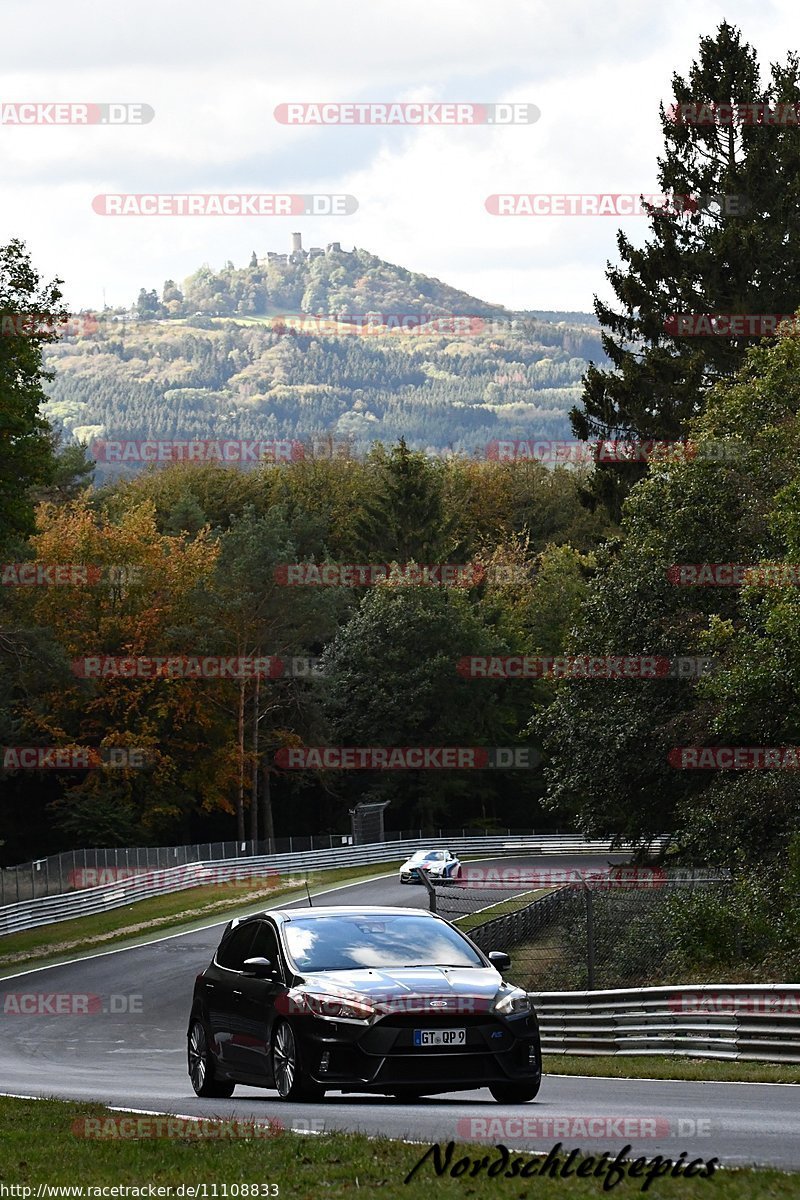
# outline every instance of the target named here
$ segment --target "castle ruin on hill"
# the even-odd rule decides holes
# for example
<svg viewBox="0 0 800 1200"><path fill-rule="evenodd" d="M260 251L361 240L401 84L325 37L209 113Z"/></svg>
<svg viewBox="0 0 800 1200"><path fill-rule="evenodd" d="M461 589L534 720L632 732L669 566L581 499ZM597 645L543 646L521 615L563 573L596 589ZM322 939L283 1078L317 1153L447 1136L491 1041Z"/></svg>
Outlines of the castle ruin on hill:
<svg viewBox="0 0 800 1200"><path fill-rule="evenodd" d="M339 241L328 243L325 249L318 247L312 247L307 251L302 248L302 236L300 232L292 232L292 248L290 253L284 254L268 251L266 257L258 260L259 266L265 266L272 264L300 263L320 257L335 254L349 254L355 251L343 251Z"/></svg>

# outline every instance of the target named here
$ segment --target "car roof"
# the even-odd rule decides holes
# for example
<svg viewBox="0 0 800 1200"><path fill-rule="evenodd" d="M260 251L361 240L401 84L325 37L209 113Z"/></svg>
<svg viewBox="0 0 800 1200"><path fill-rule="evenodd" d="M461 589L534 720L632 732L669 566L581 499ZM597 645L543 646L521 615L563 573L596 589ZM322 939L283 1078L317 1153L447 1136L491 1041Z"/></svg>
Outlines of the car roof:
<svg viewBox="0 0 800 1200"><path fill-rule="evenodd" d="M437 919L436 915L427 910L396 906L371 906L363 905L315 906L287 909L271 909L232 920L226 928L230 929L251 921L268 917L281 921L288 921L296 917L337 916L359 917L364 916L413 916Z"/></svg>

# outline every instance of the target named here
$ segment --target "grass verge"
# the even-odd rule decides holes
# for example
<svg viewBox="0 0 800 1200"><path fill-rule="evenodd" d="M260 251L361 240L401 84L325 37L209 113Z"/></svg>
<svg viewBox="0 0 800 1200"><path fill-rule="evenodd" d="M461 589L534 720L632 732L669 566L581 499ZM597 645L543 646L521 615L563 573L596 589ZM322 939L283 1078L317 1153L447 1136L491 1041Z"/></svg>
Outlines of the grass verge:
<svg viewBox="0 0 800 1200"><path fill-rule="evenodd" d="M294 897L305 894L305 877L312 893L349 880L356 881L397 870L399 863L377 864L372 870L363 866L330 869L284 879L277 885L254 888L252 883L198 887L141 900L103 913L50 924L0 937L0 977L21 965L32 965L85 950L120 944L154 933L194 924L216 915L234 914L246 907L256 912L259 905L268 904L283 896Z"/></svg>
<svg viewBox="0 0 800 1200"><path fill-rule="evenodd" d="M528 891L488 906L480 910L454 919L452 923L465 933L498 917L526 907L535 900L547 894L554 889L548 888Z"/></svg>
<svg viewBox="0 0 800 1200"><path fill-rule="evenodd" d="M800 1064L773 1064L712 1059L692 1059L667 1056L609 1055L568 1055L550 1054L543 1057L544 1072L556 1074L629 1078L672 1079L690 1081L716 1081L782 1083L800 1084Z"/></svg>
<svg viewBox="0 0 800 1200"><path fill-rule="evenodd" d="M147 1190L148 1186L177 1188L207 1186L194 1194L200 1197L280 1196L281 1200L317 1200L321 1196L355 1195L396 1200L435 1195L480 1200L496 1197L562 1200L565 1196L598 1197L605 1195L601 1178L534 1178L542 1163L510 1144L510 1160L519 1159L518 1169L528 1168L529 1178L487 1177L486 1166L473 1178L469 1164L454 1177L450 1171L464 1156L493 1165L501 1157L493 1147L457 1143L446 1170L438 1176L430 1156L407 1185L404 1181L425 1153L428 1146L336 1133L307 1137L289 1131L265 1138L192 1136L185 1126L182 1137L104 1138L82 1136L86 1119L100 1119L99 1130L126 1117L97 1105L49 1100L37 1101L0 1097L0 1124L4 1134L0 1150L0 1183L17 1188L3 1194L36 1198L38 1185L125 1186ZM709 1178L656 1178L646 1195L676 1199L753 1200L754 1196L782 1200L800 1196L800 1177L773 1169L717 1171ZM612 1189L616 1197L642 1196L644 1177L624 1179ZM611 1145L596 1152L594 1165L606 1148L611 1159L620 1147ZM571 1146L562 1148L559 1164L563 1164ZM275 1191L255 1186L277 1184ZM582 1160L572 1162L573 1173Z"/></svg>

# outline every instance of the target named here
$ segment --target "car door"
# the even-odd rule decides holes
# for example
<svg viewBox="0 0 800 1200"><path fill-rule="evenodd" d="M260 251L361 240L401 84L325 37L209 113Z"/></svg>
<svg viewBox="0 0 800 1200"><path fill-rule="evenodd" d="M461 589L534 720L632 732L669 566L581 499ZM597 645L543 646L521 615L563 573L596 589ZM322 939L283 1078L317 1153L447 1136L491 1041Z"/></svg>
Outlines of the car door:
<svg viewBox="0 0 800 1200"><path fill-rule="evenodd" d="M244 973L238 979L234 991L239 1010L239 1025L242 1035L237 1041L236 1049L238 1069L244 1074L261 1079L271 1078L269 1055L272 1028L276 1013L275 1005L277 997L286 992L285 977L276 930L271 921L261 920L256 923L255 936L247 956L267 958L275 966L276 972L273 978L258 978Z"/></svg>
<svg viewBox="0 0 800 1200"><path fill-rule="evenodd" d="M255 934L255 923L250 922L237 927L224 939L215 956L215 969L213 979L208 979L206 989L208 1018L212 1036L218 1056L225 1065L233 1067L237 1063L239 1042L242 1035L239 988L244 960L250 956L250 950Z"/></svg>

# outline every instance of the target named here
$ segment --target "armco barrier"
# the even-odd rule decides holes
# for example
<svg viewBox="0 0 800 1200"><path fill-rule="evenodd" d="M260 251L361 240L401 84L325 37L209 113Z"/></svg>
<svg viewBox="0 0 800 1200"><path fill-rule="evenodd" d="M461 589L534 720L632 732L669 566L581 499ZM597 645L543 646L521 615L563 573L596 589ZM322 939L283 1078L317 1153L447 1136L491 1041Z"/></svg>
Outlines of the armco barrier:
<svg viewBox="0 0 800 1200"><path fill-rule="evenodd" d="M606 1055L658 1055L781 1063L800 1063L800 984L706 984L580 992L552 992L532 993L540 1023L544 1054Z"/></svg>
<svg viewBox="0 0 800 1200"><path fill-rule="evenodd" d="M406 858L419 849L435 845L438 839L412 839L401 842L394 841L293 854L266 855L219 862L201 862L149 872L106 885L25 901L0 908L0 935L81 916L101 913L151 896L165 894L199 886L204 882L248 879L261 873L288 875L340 867L379 864ZM610 852L609 839L588 841L579 835L533 835L529 837L501 836L444 839L442 843L458 854L500 856L505 855Z"/></svg>
<svg viewBox="0 0 800 1200"><path fill-rule="evenodd" d="M166 846L86 848L74 849L0 868L0 909L6 905L45 896L55 896L74 889L82 871L110 869L117 874L159 870L201 862L234 860L268 855L305 853L316 850L331 850L354 845L353 834L327 832L323 834L285 836L257 841L223 841ZM420 830L385 830L380 841L399 843L425 837L446 845L450 840L490 836L494 837L525 838L545 832L530 827L522 829L498 828L491 830L461 827L430 830L425 834ZM561 830L547 830L548 836L565 836ZM77 886L92 886L89 882Z"/></svg>

